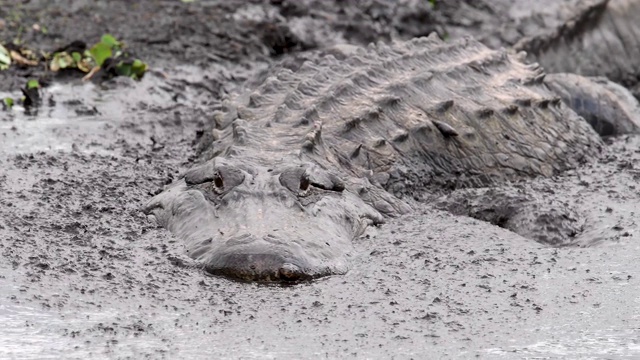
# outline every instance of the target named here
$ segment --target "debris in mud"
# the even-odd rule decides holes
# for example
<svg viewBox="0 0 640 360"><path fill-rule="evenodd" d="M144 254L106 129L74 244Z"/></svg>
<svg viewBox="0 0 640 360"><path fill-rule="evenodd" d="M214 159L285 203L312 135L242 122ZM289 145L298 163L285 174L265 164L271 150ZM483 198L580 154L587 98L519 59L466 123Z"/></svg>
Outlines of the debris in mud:
<svg viewBox="0 0 640 360"><path fill-rule="evenodd" d="M101 70L107 78L118 76L126 76L135 79L140 79L148 69L147 64L138 59L131 56L125 49L125 45L116 39L112 35L106 34L101 37L100 42L96 43L89 49L83 41L75 41L66 46L55 51L49 66L51 71L56 72L66 69L76 69L88 74L82 80L88 80Z"/></svg>
<svg viewBox="0 0 640 360"><path fill-rule="evenodd" d="M0 70L5 70L9 69L12 64L22 67L30 67L38 65L37 57L35 53L31 50L20 46L15 44L6 44L4 45L0 44Z"/></svg>
<svg viewBox="0 0 640 360"><path fill-rule="evenodd" d="M40 94L40 89L41 87L38 81L39 80L31 79L27 81L26 87L22 88L21 90L23 94L22 102L25 108L31 107L40 103L41 99Z"/></svg>
<svg viewBox="0 0 640 360"><path fill-rule="evenodd" d="M0 70L7 70L13 63L23 66L37 66L40 61L48 61L49 70L56 72L67 69L76 69L92 75L102 68L105 68L107 77L116 76L126 76L138 79L142 77L148 68L147 64L136 58L126 51L124 44L111 35L105 33L99 42L88 48L85 42L76 40L50 53L45 53L38 59L34 52L25 48L19 48L15 46L7 47L0 45Z"/></svg>
<svg viewBox="0 0 640 360"><path fill-rule="evenodd" d="M17 64L23 66L38 66L38 61L34 60L35 56L30 50L26 49L20 49L16 50L10 50L10 55L12 60Z"/></svg>
<svg viewBox="0 0 640 360"><path fill-rule="evenodd" d="M100 80L104 80L119 76L129 77L135 80L142 78L148 69L148 65L141 60L132 56L125 48L124 44L111 35L105 33L100 41L89 48L85 42L78 40L72 42L50 53L41 52L39 56L33 51L15 44L0 45L0 70L6 70L13 66L22 67L34 66L46 62L45 68L54 73L64 70L78 70L87 74L82 79L87 80L94 78L97 74L101 74ZM42 102L40 89L48 84L31 78L21 90L23 96L19 100L25 108L37 107ZM1 100L3 110L10 110L15 104L14 98L6 97ZM80 115L93 115L98 112L95 108ZM40 75L39 79L43 80L48 77ZM34 76L30 71L27 76Z"/></svg>
<svg viewBox="0 0 640 360"><path fill-rule="evenodd" d="M7 98L4 98L2 104L3 104L3 108L4 110L8 110L12 108L14 104L14 102L13 98L9 97L5 97Z"/></svg>
<svg viewBox="0 0 640 360"><path fill-rule="evenodd" d="M49 68L55 72L59 71L63 69L72 68L76 68L82 71L87 72L91 71L91 67L86 59L82 58L81 52L75 52L75 51L70 54L65 51L54 53L53 58L51 61Z"/></svg>
<svg viewBox="0 0 640 360"><path fill-rule="evenodd" d="M8 69L11 64L11 59L9 51L3 46L0 43L0 70L4 70Z"/></svg>

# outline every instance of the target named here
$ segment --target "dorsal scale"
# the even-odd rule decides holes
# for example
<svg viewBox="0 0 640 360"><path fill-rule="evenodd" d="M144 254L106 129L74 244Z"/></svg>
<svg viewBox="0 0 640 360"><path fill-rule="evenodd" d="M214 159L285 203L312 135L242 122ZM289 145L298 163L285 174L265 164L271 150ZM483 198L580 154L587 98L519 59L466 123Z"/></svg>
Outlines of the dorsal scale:
<svg viewBox="0 0 640 360"><path fill-rule="evenodd" d="M371 171L396 173L399 168L404 176L415 183L432 184L455 181L459 185L475 185L501 180L540 175L547 175L571 167L599 152L601 141L588 124L567 107L549 106L556 98L542 83L544 74L539 66L525 64L505 50L492 50L475 40L468 38L445 43L434 35L405 42L372 45L352 51L341 60L320 51L296 71L275 66L263 84L247 95L236 97L237 108L245 108L243 128L249 133L256 130L261 136L247 136L241 145L247 148L242 154L266 163L274 161L273 153L290 153L313 144L308 135L313 131L313 124L322 123L323 152L300 151L301 156L314 161L325 167L347 172L335 159L350 159L358 156L362 144L380 144L381 140L390 145L389 151L369 156ZM229 146L235 142L223 137L212 147ZM439 131L426 131L431 126ZM458 136L462 130L466 136Z"/></svg>

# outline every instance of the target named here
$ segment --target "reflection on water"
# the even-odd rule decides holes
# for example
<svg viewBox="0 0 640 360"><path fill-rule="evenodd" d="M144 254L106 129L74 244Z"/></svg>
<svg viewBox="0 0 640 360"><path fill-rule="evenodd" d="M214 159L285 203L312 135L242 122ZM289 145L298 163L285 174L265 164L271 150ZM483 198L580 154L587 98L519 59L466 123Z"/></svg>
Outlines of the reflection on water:
<svg viewBox="0 0 640 360"><path fill-rule="evenodd" d="M27 306L0 304L0 321L3 325L0 331L0 357L5 358L56 358L63 354L65 349L68 345L65 341L47 330L53 328L57 328L64 324L61 320L56 318L50 314Z"/></svg>
<svg viewBox="0 0 640 360"><path fill-rule="evenodd" d="M96 85L89 83L75 82L77 83L55 84L42 90L43 103L39 107L29 111L18 105L7 111L3 112L0 118L0 132L3 142L2 151L10 153L25 153L41 151L71 151L73 145L79 138L88 134L98 134L105 123L105 119L113 118L119 115L121 110L116 106L101 106L101 104L108 104L109 92L100 92ZM12 95L3 93L0 98L9 97Z"/></svg>
<svg viewBox="0 0 640 360"><path fill-rule="evenodd" d="M526 345L517 345L500 348L485 349L485 352L494 355L501 355L507 358L516 357L537 358L577 357L581 359L598 358L630 358L637 359L640 355L640 328L633 329L606 329L575 334L576 338L572 338L573 334L554 334L550 331L547 335L553 339L540 341Z"/></svg>
<svg viewBox="0 0 640 360"><path fill-rule="evenodd" d="M162 340L156 337L135 335L135 325L131 326L133 331L120 334L123 330L111 324L116 323L121 323L134 314L118 313L108 311L96 312L71 313L63 311L51 311L34 306L10 304L0 304L0 359L45 359L76 358L80 359L108 357L135 357L142 354L148 354L150 349L156 350L163 348Z"/></svg>
<svg viewBox="0 0 640 360"><path fill-rule="evenodd" d="M131 325L125 325L128 319L139 318L138 314L132 312L112 311L73 313L42 309L35 306L0 304L0 321L3 325L0 329L0 359L65 359L140 358L155 354L152 358L181 358L198 359L209 358L209 353L206 349L211 349L211 342L217 339L211 334L205 331L194 322L180 322L181 315L165 314L154 314L152 327L130 321ZM216 351L216 358L273 359L287 357L287 350L296 351L294 344L289 350L285 345L276 355L259 346L246 347L247 339L241 338L223 340L226 355L220 358L220 352ZM216 342L222 346L220 338Z"/></svg>
<svg viewBox="0 0 640 360"><path fill-rule="evenodd" d="M173 82L181 84L195 77L201 78L201 72L193 67L185 66L174 69L171 78L165 78L163 74L150 72L139 81L121 77L99 84L77 80L55 83L41 90L42 103L37 107L28 110L17 104L9 110L3 110L0 105L0 154L23 154L41 151L79 151L112 155L113 150L104 138L110 129L125 127L129 136L140 135L140 140L148 140L148 136L133 131L141 116L149 116L150 109L160 109L164 111L180 104L192 107L196 107L212 97L203 91L185 90L176 95L176 89L166 84ZM0 92L0 100L6 97L17 98L21 96L16 92L12 93ZM82 148L74 149L78 144L85 144Z"/></svg>
<svg viewBox="0 0 640 360"><path fill-rule="evenodd" d="M9 300L13 298L25 298L18 295L21 290L19 285L0 281L0 293L4 300L0 302L0 359L75 359L123 357L135 358L141 354L149 354L150 350L164 349L161 338L149 336L138 336L148 329L132 320L139 314L128 309L103 309L99 311L85 310L81 312L55 308L45 308L37 301L26 303L17 303ZM168 316L160 322L170 325L174 320L174 316Z"/></svg>

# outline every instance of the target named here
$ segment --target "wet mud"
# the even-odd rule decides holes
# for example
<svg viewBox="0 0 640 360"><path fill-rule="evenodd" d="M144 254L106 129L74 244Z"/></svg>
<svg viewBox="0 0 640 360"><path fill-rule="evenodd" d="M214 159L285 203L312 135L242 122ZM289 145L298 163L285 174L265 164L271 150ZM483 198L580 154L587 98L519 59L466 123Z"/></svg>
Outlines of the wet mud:
<svg viewBox="0 0 640 360"><path fill-rule="evenodd" d="M132 5L127 1L31 1L19 3L0 1L0 40L9 41L19 35L29 46L53 49L82 36L89 40L109 31L127 43L153 68L140 82L119 78L102 83L85 83L74 77L50 78L42 69L26 68L0 72L0 96L15 95L27 77L43 77L51 83L43 91L43 105L34 112L20 108L0 113L0 324L0 358L19 359L156 358L402 358L633 358L640 355L640 276L637 213L640 209L640 136L628 135L609 140L601 159L550 179L537 179L494 189L460 190L445 198L434 195L430 202L415 204L413 213L368 230L356 243L349 273L286 287L236 282L208 275L186 255L183 243L146 217L140 209L155 194L189 168L196 153L193 142L219 104L221 97L289 52L300 51L337 40L358 43L444 30L448 13L424 10L424 19L435 19L425 28L395 19L388 10L353 12L317 7L311 16L292 2L272 1L268 6L258 2L166 1ZM309 17L341 38L319 32L315 39L304 39L292 19ZM552 239L535 238L540 225L558 236ZM526 221L513 221L533 204ZM48 26L46 34L33 30L34 23Z"/></svg>

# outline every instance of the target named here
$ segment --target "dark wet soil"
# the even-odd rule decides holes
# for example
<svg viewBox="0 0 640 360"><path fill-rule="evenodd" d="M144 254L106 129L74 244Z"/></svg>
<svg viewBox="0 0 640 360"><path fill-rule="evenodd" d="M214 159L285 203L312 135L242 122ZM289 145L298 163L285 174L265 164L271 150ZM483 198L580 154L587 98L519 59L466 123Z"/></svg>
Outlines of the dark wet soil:
<svg viewBox="0 0 640 360"><path fill-rule="evenodd" d="M196 133L219 106L220 96L283 54L325 44L336 39L320 34L314 39L302 38L282 17L309 16L308 10L296 9L295 2L272 2L277 12L264 12L258 2L177 1L0 1L0 41L9 41L19 36L30 47L50 50L82 37L89 42L108 31L124 41L153 68L140 83L121 78L98 84L80 82L79 77L50 78L40 67L0 72L0 95L16 95L27 77L48 78L52 84L43 90L44 105L33 113L20 108L0 113L0 324L0 358L33 359L56 358L280 358L633 358L640 355L640 306L638 229L640 158L640 136L623 137L610 142L601 160L555 178L535 180L499 190L518 193L532 201L572 214L578 222L575 246L555 248L525 238L508 229L465 216L455 216L425 204L412 214L371 230L356 242L357 258L348 274L287 287L240 283L205 275L185 254L182 244L139 212L143 204L190 165ZM330 17L331 11L321 8L312 16L348 42L370 41L365 35L386 39L391 32L413 35L420 27L403 30L391 16L376 22L375 11ZM437 15L424 31L440 30ZM47 27L47 34L33 30L35 23Z"/></svg>

